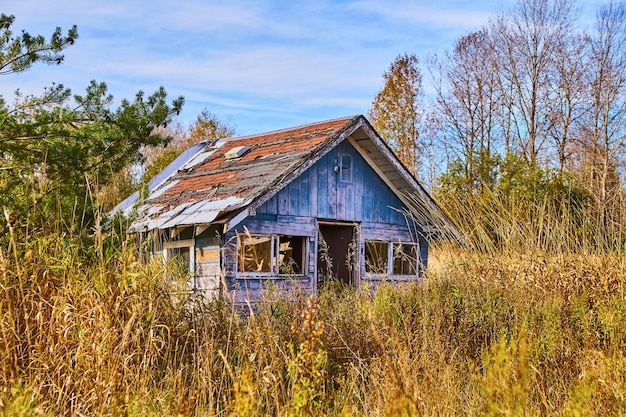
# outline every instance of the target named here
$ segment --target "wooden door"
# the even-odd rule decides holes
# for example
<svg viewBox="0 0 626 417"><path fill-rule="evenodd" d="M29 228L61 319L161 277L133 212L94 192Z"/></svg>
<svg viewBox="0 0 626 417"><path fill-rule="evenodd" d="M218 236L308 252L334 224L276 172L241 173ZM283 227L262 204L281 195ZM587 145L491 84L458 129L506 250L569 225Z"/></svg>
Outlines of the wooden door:
<svg viewBox="0 0 626 417"><path fill-rule="evenodd" d="M354 225L329 224L320 224L318 236L318 265L317 269L318 277L318 287L323 285L330 281L336 280L345 285L356 285L356 279L355 275L356 267L356 229Z"/></svg>

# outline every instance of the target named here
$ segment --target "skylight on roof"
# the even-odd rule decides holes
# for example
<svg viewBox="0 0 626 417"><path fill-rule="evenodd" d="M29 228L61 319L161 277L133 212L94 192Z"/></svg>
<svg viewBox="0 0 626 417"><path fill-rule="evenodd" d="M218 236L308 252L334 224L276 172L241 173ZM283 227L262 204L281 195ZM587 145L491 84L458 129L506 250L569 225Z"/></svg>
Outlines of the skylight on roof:
<svg viewBox="0 0 626 417"><path fill-rule="evenodd" d="M239 146L232 149L225 153L225 157L227 160L231 160L239 158L246 154L246 153L250 151L250 148L246 146Z"/></svg>

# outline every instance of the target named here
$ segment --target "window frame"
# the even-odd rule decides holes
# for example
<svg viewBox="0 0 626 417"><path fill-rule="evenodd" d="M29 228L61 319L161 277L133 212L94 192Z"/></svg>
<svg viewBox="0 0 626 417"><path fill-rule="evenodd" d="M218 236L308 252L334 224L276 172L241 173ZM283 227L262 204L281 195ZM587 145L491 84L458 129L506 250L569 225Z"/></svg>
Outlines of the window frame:
<svg viewBox="0 0 626 417"><path fill-rule="evenodd" d="M307 275L308 269L308 250L307 252L309 238L307 236L276 234L276 253L276 274L283 276L303 276ZM286 272L281 272L281 267L285 264L281 260L282 251L281 244L283 242L280 237L286 237L286 240L300 240L301 250L299 256L301 265L299 265L300 273ZM293 255L291 259L296 259ZM296 248L292 248L293 251Z"/></svg>
<svg viewBox="0 0 626 417"><path fill-rule="evenodd" d="M374 278L387 277L393 279L419 277L421 273L421 257L420 244L415 242L389 241L374 239L367 239L364 241L365 249L363 261L364 263L364 270L367 275ZM371 272L367 270L367 260L365 255L367 250L367 246L369 242L377 244L383 243L387 245L387 261L386 266L387 271L385 273L377 272ZM416 256L415 260L414 268L415 274L400 274L394 273L395 248L400 245L409 245L414 247Z"/></svg>
<svg viewBox="0 0 626 417"><path fill-rule="evenodd" d="M195 268L195 239L186 239L180 240L167 241L163 243L163 258L165 265L176 257L172 255L172 251L175 249L185 248L189 249L189 259L188 272L190 276L190 280L194 280L194 287L195 285L195 277L196 273ZM169 270L168 273L169 276Z"/></svg>
<svg viewBox="0 0 626 417"><path fill-rule="evenodd" d="M273 264L275 256L274 240L272 235L262 234L237 233L236 267L236 273L238 274L253 275L257 276L262 275L270 275L273 268ZM251 238L265 238L269 238L270 245L269 258L269 271L250 271L242 270L242 264L245 268L245 252L244 255L243 263L242 261L241 250L245 247L244 240Z"/></svg>
<svg viewBox="0 0 626 417"><path fill-rule="evenodd" d="M290 276L304 277L308 274L309 244L309 237L307 236L282 234L242 233L237 232L237 244L235 268L235 274L239 276L262 277L278 277L282 278ZM249 271L241 270L241 256L242 240L249 237L268 237L271 243L270 250L270 260L269 258L270 267L270 271ZM300 273L284 273L280 271L282 264L280 261L281 251L280 245L281 243L281 237L288 237L294 239L300 239L302 247Z"/></svg>
<svg viewBox="0 0 626 417"><path fill-rule="evenodd" d="M393 242L390 244L391 248L391 258L390 256L391 265L390 269L392 275L397 276L419 276L420 272L421 257L420 250L420 245L416 243L400 242ZM409 265L409 268L413 267L414 273L405 274L403 273L395 273L396 261L397 258L396 253L396 246L411 246L415 252L414 262L413 266ZM407 254L403 249L399 252L405 256L410 256L410 254ZM400 260L401 264L401 269L403 269L403 265L402 262L405 261L401 258Z"/></svg>
<svg viewBox="0 0 626 417"><path fill-rule="evenodd" d="M353 175L353 160L352 155L346 154L341 154L339 159L340 161L340 181L346 183L351 183ZM344 163L344 159L350 162L347 163L347 168ZM344 173L347 173L347 178L345 178Z"/></svg>
<svg viewBox="0 0 626 417"><path fill-rule="evenodd" d="M364 260L365 264L365 269L364 269L367 274L374 275L389 275L389 250L390 242L382 240L373 239L371 240L365 240L364 244L365 244ZM368 244L378 245L382 244L386 245L386 255L385 266L387 271L383 273L384 272L376 272L368 271L367 255L368 253Z"/></svg>

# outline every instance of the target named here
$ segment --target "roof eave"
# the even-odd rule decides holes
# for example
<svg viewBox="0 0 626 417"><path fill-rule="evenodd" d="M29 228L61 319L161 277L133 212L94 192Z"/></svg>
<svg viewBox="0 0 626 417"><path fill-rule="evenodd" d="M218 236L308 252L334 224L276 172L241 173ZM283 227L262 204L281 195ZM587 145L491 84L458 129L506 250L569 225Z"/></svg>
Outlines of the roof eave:
<svg viewBox="0 0 626 417"><path fill-rule="evenodd" d="M404 204L411 209L413 214L424 221L430 222L436 228L441 228L443 225L451 236L458 241L462 240L461 236L455 224L430 195L422 185L399 160L388 145L378 134L373 127L365 117L361 116L362 128L381 153L394 167L408 186L410 192L403 191L403 187L395 186L391 187ZM426 204L427 212L424 211L410 195L414 193L422 201ZM357 150L359 150L358 144L354 143ZM360 150L361 155L364 156L363 150ZM440 222L444 224L435 224Z"/></svg>
<svg viewBox="0 0 626 417"><path fill-rule="evenodd" d="M265 188L261 190L249 199L250 203L243 212L233 217L227 224L225 230L230 230L235 227L249 215L254 215L256 209L269 200L288 184L312 166L329 152L338 144L349 137L353 132L357 130L365 119L363 116L355 116L347 123L324 141L315 147L301 158L298 163L294 165Z"/></svg>

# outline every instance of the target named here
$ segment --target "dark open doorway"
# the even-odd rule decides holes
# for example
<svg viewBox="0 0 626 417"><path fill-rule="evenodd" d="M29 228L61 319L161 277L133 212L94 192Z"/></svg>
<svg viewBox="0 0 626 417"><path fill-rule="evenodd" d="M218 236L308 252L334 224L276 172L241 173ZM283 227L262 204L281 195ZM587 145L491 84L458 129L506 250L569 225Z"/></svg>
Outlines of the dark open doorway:
<svg viewBox="0 0 626 417"><path fill-rule="evenodd" d="M319 225L318 246L318 286L324 286L328 281L336 280L345 285L356 285L356 280L355 273L356 269L357 255L356 246L356 227L353 225L331 224L322 224Z"/></svg>

